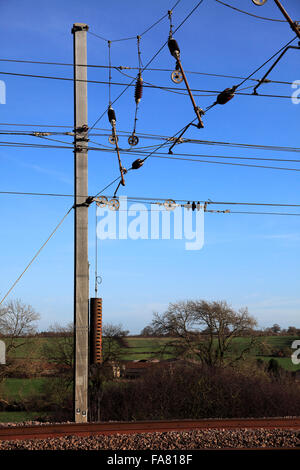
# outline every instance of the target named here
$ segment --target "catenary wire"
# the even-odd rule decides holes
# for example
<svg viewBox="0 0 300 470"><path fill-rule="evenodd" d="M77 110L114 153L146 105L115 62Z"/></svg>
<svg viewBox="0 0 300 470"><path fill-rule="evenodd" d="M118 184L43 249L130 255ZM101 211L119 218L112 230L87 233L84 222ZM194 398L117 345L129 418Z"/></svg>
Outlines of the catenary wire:
<svg viewBox="0 0 300 470"><path fill-rule="evenodd" d="M255 144L232 142L215 141L196 139L183 138L182 143L190 143L203 145L224 146L243 148L251 149L279 151L296 152L296 153L300 152L300 148L296 147L282 146ZM31 124L9 123L0 123L0 126L36 127L61 128L72 128L72 126L58 126L47 124ZM140 133L142 132L136 134L142 138L155 140L162 139L168 142L172 142L172 137L163 135L146 133ZM95 130L108 132L105 134L92 134L90 135L110 136L110 130L103 128L95 128ZM124 134L126 137L130 135L130 131L118 130L118 132ZM67 135L64 133L57 133L63 135ZM0 133L7 134L4 132L0 132ZM28 132L32 133L34 130Z"/></svg>
<svg viewBox="0 0 300 470"><path fill-rule="evenodd" d="M264 20L275 22L285 23L287 22L286 20L270 18L268 17L264 17L245 11L224 2L220 0L215 0L216 2L236 11L253 17Z"/></svg>
<svg viewBox="0 0 300 470"><path fill-rule="evenodd" d="M55 62L37 61L21 59L6 59L0 58L0 62L24 63L33 64L49 65L64 66L70 66L74 67L74 64L70 63ZM245 79L245 77L238 76L234 75L222 74L185 70L186 73L219 78ZM109 68L109 65L83 64L76 64L77 67L84 66L82 67L101 68ZM120 70L138 70L138 67L124 66L116 66L112 65L110 68ZM164 72L172 72L174 69L155 68L151 68L147 67L147 72L151 71ZM293 82L274 80L269 80L265 83L275 83L279 84L292 85ZM259 82L261 79L253 78L248 78L248 80Z"/></svg>
<svg viewBox="0 0 300 470"><path fill-rule="evenodd" d="M282 47L268 59L260 66L254 70L251 74L240 82L237 86L238 89L241 85L242 85L248 80L256 73L260 70L268 63L274 58L288 46L297 39L297 36L296 36L292 39Z"/></svg>
<svg viewBox="0 0 300 470"><path fill-rule="evenodd" d="M151 157L154 158L166 159L191 162L199 163L203 163L227 165L258 168L267 169L287 171L300 171L300 169L294 168L270 166L266 165L258 165L242 163L224 162L208 160L204 160L193 158L182 157L178 154L171 155L167 154L156 154L161 147L166 144L164 143L157 147L149 153L129 150L125 151L120 148L120 153L128 156L137 155L144 156L144 161ZM15 147L43 148L64 149L73 149L73 147L61 146L51 146L36 144L16 143L4 142L0 142L0 146ZM91 151L107 152L111 153L113 149L99 148L89 147L88 150ZM218 156L209 156L203 155L202 158L238 158L240 157ZM288 162L297 162L296 160L278 159L260 159L264 160ZM191 156L197 157L198 155L187 154ZM239 159L245 159L248 157L242 157ZM259 158L255 158L256 160L260 160ZM254 158L248 158L253 160Z"/></svg>
<svg viewBox="0 0 300 470"><path fill-rule="evenodd" d="M174 31L174 33L180 29L181 27L203 2L205 0L200 0L197 4L184 19L177 27ZM158 55L165 46L167 44L168 40L163 43L163 44L142 69L141 72L142 74ZM121 97L126 91L129 87L133 85L135 79L125 86L125 87L112 103L113 104L121 98ZM92 129L93 129L106 113L106 109L89 129L86 135L88 135L91 130Z"/></svg>
<svg viewBox="0 0 300 470"><path fill-rule="evenodd" d="M227 165L256 168L276 170L287 171L294 171L298 172L300 169L296 168L280 167L264 165L258 165L242 163L226 162L208 160L204 160L193 158L187 158L174 155L162 154L159 155L155 154L165 143L164 143L157 147L150 153L146 155L143 160L146 161L149 157L156 158L165 159L177 161L184 161L196 163L201 163L216 164ZM43 148L68 149L73 149L73 147L61 146L50 146L34 144L27 144L23 143L17 144L12 144L8 142L4 143L0 141L0 146L14 147ZM128 156L136 155L140 155L144 156L146 152L142 152L122 151L120 148L120 153L124 154ZM89 147L88 149L89 151L112 152L111 149ZM214 156L213 158L224 158L222 157Z"/></svg>
<svg viewBox="0 0 300 470"><path fill-rule="evenodd" d="M33 78L48 79L68 81L74 82L74 78L64 77L60 77L39 75L7 72L0 71L0 74L5 75L24 77ZM288 99L294 98L290 95L266 94L258 93L254 95L253 93L247 93L237 92L234 94L245 96L260 97L277 98ZM123 95L128 88L134 86L134 79L131 83L126 84L118 82L111 82L111 85L120 86L126 86L123 90L112 103L113 104ZM173 87L164 87L156 85L150 85L144 84L145 88L157 89L161 89L170 91L174 90L180 91L180 90L184 91L184 89L177 89ZM194 89L191 89L192 92L207 93L218 94L222 91L218 90ZM76 81L98 84L106 85L110 82L106 81L90 80L86 80L76 79ZM89 130L92 130L105 114L106 114L107 110L105 110L95 123L91 126ZM238 87L248 79L247 77ZM208 95L194 95L204 97ZM294 97L296 99L300 99L300 97Z"/></svg>
<svg viewBox="0 0 300 470"><path fill-rule="evenodd" d="M147 33L163 20L165 18L169 15L167 14L165 14L157 20L150 26L140 34L138 35L143 36ZM136 36L130 36L128 37L127 37L116 39L111 40L111 42L118 42L131 40L136 39ZM99 35L88 30L88 33L102 40L107 42L108 40L102 36ZM182 0L177 0L177 1L171 9L172 10L174 10L181 1Z"/></svg>
<svg viewBox="0 0 300 470"><path fill-rule="evenodd" d="M216 201L210 200L206 201L201 198L196 198L201 202L206 202L210 205L239 205L248 206L283 207L300 207L300 204L284 203L274 203L256 202L252 202L224 201ZM5 195L27 196L46 197L70 197L74 198L74 194L52 193L33 192L15 191L2 191L1 189L0 194ZM158 201L165 201L171 198L167 197L163 198L154 197L132 196L126 196L128 200L137 202L141 202L154 203ZM184 199L180 199L176 198L176 202L182 202L186 203L192 200L192 198ZM108 198L114 197L112 195L106 194L104 195ZM87 195L81 195L78 197L90 197Z"/></svg>

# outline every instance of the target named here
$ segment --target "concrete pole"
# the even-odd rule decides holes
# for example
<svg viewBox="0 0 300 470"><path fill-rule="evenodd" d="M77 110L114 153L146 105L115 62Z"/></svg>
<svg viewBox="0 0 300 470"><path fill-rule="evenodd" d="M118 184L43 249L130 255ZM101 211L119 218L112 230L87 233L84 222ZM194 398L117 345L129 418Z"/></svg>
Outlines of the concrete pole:
<svg viewBox="0 0 300 470"><path fill-rule="evenodd" d="M80 23L74 23L72 30L74 45L74 131L75 135L74 144L74 186L75 198L74 211L75 215L74 262L74 324L75 358L74 403L75 422L80 423L88 422L88 368L89 334L88 330L89 316L89 276L88 253L88 206L85 202L88 194L88 157L86 133L88 129L87 124L87 68L83 65L87 64L87 53L86 34L88 25Z"/></svg>

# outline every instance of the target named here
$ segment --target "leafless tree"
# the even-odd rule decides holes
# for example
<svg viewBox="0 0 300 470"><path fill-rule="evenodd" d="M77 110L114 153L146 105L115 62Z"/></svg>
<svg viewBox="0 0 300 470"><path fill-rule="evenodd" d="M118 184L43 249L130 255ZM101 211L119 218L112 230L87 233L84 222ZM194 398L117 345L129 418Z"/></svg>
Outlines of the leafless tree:
<svg viewBox="0 0 300 470"><path fill-rule="evenodd" d="M254 343L254 337L251 336L251 332L256 324L256 320L249 315L247 308L242 308L236 312L226 301L214 301L210 302L203 300L195 301L189 300L170 304L167 311L160 315L155 312L152 326L156 331L176 337L167 347L172 347L173 351L179 356L183 357L196 358L206 365L213 366L219 366L226 362L233 362L242 358L250 349ZM246 346L235 353L232 347L234 338L247 335L251 337L248 341Z"/></svg>
<svg viewBox="0 0 300 470"><path fill-rule="evenodd" d="M121 324L117 325L109 324L103 325L103 339L102 362L99 364L94 364L90 366L90 375L89 398L90 420L95 421L100 421L101 417L101 401L103 396L105 383L106 383L114 378L113 368L117 369L122 356L122 349L127 346L124 338L128 335L128 331L124 330Z"/></svg>
<svg viewBox="0 0 300 470"><path fill-rule="evenodd" d="M123 327L121 324L117 325L110 324L106 324L103 327L102 335L103 333L103 342L102 361L103 363L110 362L114 361L115 362L120 360L122 353L122 348L126 347L125 337L128 335L129 331L123 329Z"/></svg>
<svg viewBox="0 0 300 470"><path fill-rule="evenodd" d="M14 350L23 346L26 345L27 360L25 365L27 369L32 363L30 360L30 356L33 352L34 345L29 342L28 336L35 334L36 330L36 322L40 317L38 313L34 310L32 306L24 303L20 299L16 299L5 303L0 308L0 336L2 336L6 346L6 365L0 365L0 383L10 374L17 371L20 367L20 362L16 362L13 358L11 354Z"/></svg>
<svg viewBox="0 0 300 470"><path fill-rule="evenodd" d="M50 340L46 341L43 347L43 354L44 358L50 362L54 363L71 372L73 367L74 357L74 340L73 336L74 328L73 323L69 323L65 326L61 326L57 322L49 327L49 332L55 335Z"/></svg>
<svg viewBox="0 0 300 470"><path fill-rule="evenodd" d="M0 307L0 334L6 337L6 351L8 354L10 350L23 346L26 342L25 338L23 342L20 338L24 338L36 333L36 323L40 316L33 308L32 306L24 303L20 299L16 299L8 302Z"/></svg>

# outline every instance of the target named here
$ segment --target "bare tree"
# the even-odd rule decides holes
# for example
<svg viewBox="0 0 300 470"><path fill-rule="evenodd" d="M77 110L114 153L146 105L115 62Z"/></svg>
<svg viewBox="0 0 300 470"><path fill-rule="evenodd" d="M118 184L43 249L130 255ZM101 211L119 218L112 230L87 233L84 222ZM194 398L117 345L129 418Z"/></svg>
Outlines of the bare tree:
<svg viewBox="0 0 300 470"><path fill-rule="evenodd" d="M280 333L281 329L280 325L279 325L275 323L270 329L273 334L278 335Z"/></svg>
<svg viewBox="0 0 300 470"><path fill-rule="evenodd" d="M100 421L100 407L105 383L114 378L113 367L117 367L122 355L122 349L126 346L124 342L124 337L129 333L120 325L107 324L103 326L103 343L102 362L99 364L94 364L90 366L89 381L89 419ZM65 326L55 324L50 327L51 339L45 343L43 350L44 357L49 361L62 367L54 381L53 379L47 389L48 399L53 403L63 403L73 381L74 345L74 325L71 323Z"/></svg>
<svg viewBox="0 0 300 470"><path fill-rule="evenodd" d="M41 317L36 312L31 305L28 305L17 299L16 300L12 300L0 306L0 334L3 338L6 346L6 365L0 365L0 382L6 379L7 376L12 373L16 373L20 368L25 367L27 371L33 363L30 358L34 351L34 344L29 342L28 336L35 334L36 330L36 321ZM11 356L12 351L23 346L26 345L26 363L22 364L18 361L14 360Z"/></svg>
<svg viewBox="0 0 300 470"><path fill-rule="evenodd" d="M146 326L141 330L140 335L144 337L148 337L155 336L156 334L156 333L153 327L149 325L147 326Z"/></svg>
<svg viewBox="0 0 300 470"><path fill-rule="evenodd" d="M90 420L95 421L100 421L101 417L101 401L103 396L105 383L106 383L114 378L114 368L117 369L123 353L122 349L127 346L124 338L128 335L128 331L124 330L122 325L107 324L103 326L103 341L102 362L99 364L94 364L90 366L89 398Z"/></svg>
<svg viewBox="0 0 300 470"><path fill-rule="evenodd" d="M27 337L36 333L36 323L40 316L33 308L31 305L23 303L19 298L8 302L0 307L0 333L7 338L6 350L7 354L11 350L24 345L27 340L21 341L17 338L22 338Z"/></svg>
<svg viewBox="0 0 300 470"><path fill-rule="evenodd" d="M249 315L247 308L243 308L236 311L225 301L215 301L209 302L201 300L199 301L183 301L170 304L167 311L160 315L155 312L152 326L156 331L176 337L166 346L172 348L178 356L191 358L200 360L201 362L210 366L220 366L226 361L234 362L242 358L250 349L254 343L254 338L251 333L257 321ZM244 348L240 348L235 352L232 346L234 338L246 335L252 337L248 341Z"/></svg>
<svg viewBox="0 0 300 470"><path fill-rule="evenodd" d="M107 324L103 326L102 335L103 333L103 342L102 361L103 363L110 362L115 361L113 362L119 361L122 355L122 348L126 347L125 337L128 335L129 331L123 329L123 327L121 324L115 325L111 324Z"/></svg>
<svg viewBox="0 0 300 470"><path fill-rule="evenodd" d="M74 337L73 339L74 328L73 323L69 323L65 326L61 326L57 322L49 327L49 332L55 336L45 343L43 349L43 354L47 360L61 366L71 370L73 366L74 358Z"/></svg>

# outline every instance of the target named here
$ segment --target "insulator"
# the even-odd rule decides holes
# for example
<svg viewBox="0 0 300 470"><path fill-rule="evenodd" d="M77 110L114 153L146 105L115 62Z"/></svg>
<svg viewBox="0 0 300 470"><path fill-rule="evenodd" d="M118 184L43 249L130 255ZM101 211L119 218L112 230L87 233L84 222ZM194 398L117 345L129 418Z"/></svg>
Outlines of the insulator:
<svg viewBox="0 0 300 470"><path fill-rule="evenodd" d="M102 361L102 298L91 298L90 301L90 360L91 364L100 364Z"/></svg>
<svg viewBox="0 0 300 470"><path fill-rule="evenodd" d="M138 159L136 160L132 163L132 169L138 169L143 166L144 162L144 160Z"/></svg>
<svg viewBox="0 0 300 470"><path fill-rule="evenodd" d="M109 105L108 112L108 118L110 123L114 120L116 123L116 115L114 109L110 106Z"/></svg>
<svg viewBox="0 0 300 470"><path fill-rule="evenodd" d="M233 98L235 93L235 87L231 87L233 88L227 88L218 95L216 100L217 104L225 105L223 104L225 104Z"/></svg>
<svg viewBox="0 0 300 470"><path fill-rule="evenodd" d="M178 58L180 54L180 49L177 42L174 38L169 38L168 43L168 45L171 55L177 59L179 59Z"/></svg>
<svg viewBox="0 0 300 470"><path fill-rule="evenodd" d="M195 201L193 201L192 206L192 211L195 211L196 207L197 207Z"/></svg>
<svg viewBox="0 0 300 470"><path fill-rule="evenodd" d="M135 91L134 98L135 96L135 102L138 103L139 103L142 97L143 87L143 80L141 76L139 76L136 82Z"/></svg>

